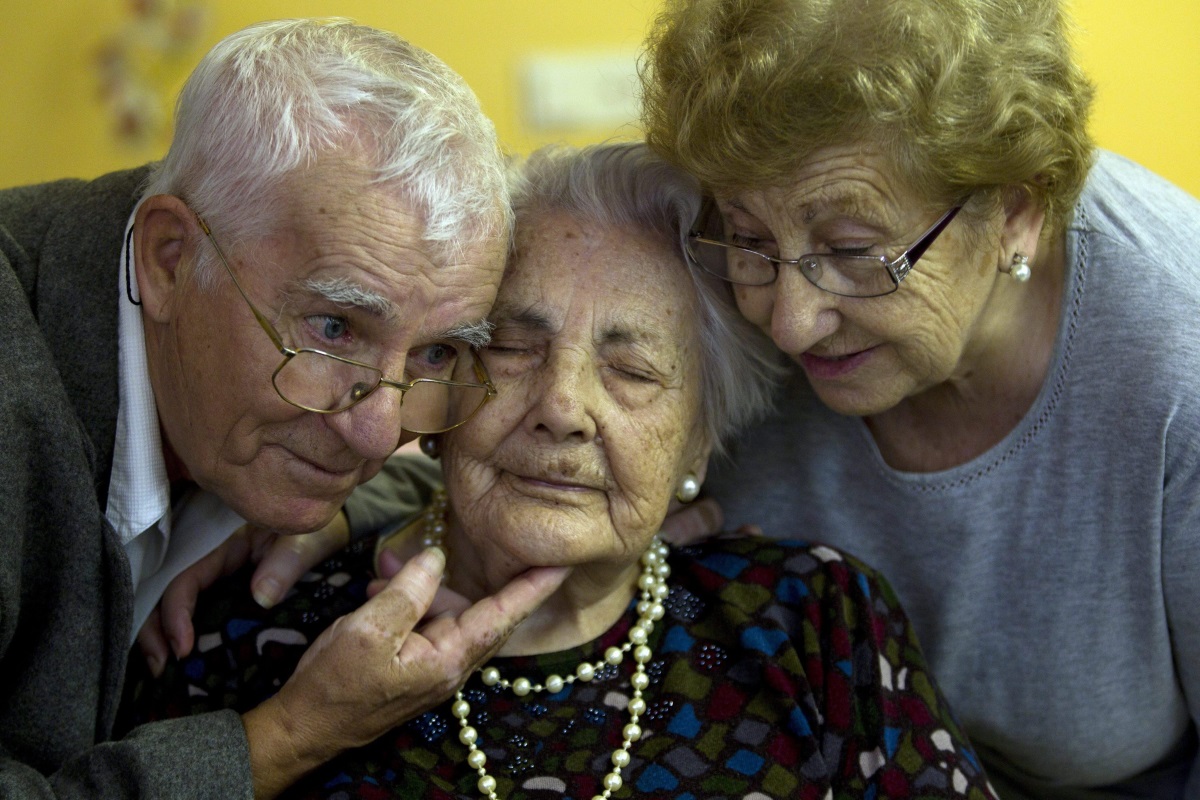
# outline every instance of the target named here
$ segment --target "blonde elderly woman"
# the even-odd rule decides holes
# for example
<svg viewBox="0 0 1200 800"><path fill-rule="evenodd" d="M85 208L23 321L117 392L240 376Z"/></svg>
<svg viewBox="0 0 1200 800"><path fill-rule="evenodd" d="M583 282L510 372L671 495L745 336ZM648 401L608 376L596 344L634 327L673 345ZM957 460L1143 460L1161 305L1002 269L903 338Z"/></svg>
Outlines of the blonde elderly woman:
<svg viewBox="0 0 1200 800"><path fill-rule="evenodd" d="M655 537L672 503L696 496L710 452L767 404L772 352L723 297L724 285L686 267L680 240L700 204L692 183L637 145L609 145L581 151L545 151L529 160L515 195L518 234L492 316L492 342L482 357L497 393L466 425L425 443L440 454L447 490L412 527L421 534L386 540L406 559L422 539L447 552L447 586L468 602L540 564L573 568L562 588L509 637L498 657L471 678L453 700L311 776L293 796L466 798L475 797L992 797L986 779L933 682L908 623L883 578L834 548L742 538L672 552ZM179 713L225 703L247 704L285 678L304 646L337 614L361 601L372 551L360 547L325 567L284 604L267 613L248 601L201 610L201 651L168 674L169 686L143 687L142 705Z"/></svg>
<svg viewBox="0 0 1200 800"><path fill-rule="evenodd" d="M699 265L732 283L742 315L769 334L792 363L793 379L776 417L739 438L734 467L719 470L706 485L732 525L755 521L768 531L809 530L864 558L893 580L940 679L1003 797L1173 797L1200 792L1196 728L1200 712L1200 409L1194 380L1200 369L1199 203L1116 154L1094 152L1085 125L1093 89L1071 59L1065 15L1058 1L996 2L989 0L698 0L670 3L651 34L645 92L647 136L656 150L697 177L716 201L697 221L689 247Z"/></svg>

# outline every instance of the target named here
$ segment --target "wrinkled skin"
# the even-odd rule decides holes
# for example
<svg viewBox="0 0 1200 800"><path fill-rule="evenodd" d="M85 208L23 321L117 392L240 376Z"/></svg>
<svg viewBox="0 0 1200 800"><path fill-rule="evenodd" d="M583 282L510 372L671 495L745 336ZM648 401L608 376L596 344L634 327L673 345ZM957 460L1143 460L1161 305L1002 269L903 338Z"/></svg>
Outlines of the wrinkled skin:
<svg viewBox="0 0 1200 800"><path fill-rule="evenodd" d="M218 273L214 289L200 287L191 275L198 247L211 247L191 210L179 198L161 195L147 199L138 209L134 239L149 364L172 479L189 479L218 495L244 518L264 528L289 533L308 532L329 523L353 488L374 474L402 440L400 397L396 391L378 391L350 410L326 416L298 409L279 398L269 379L282 358L227 275ZM436 263L421 237L422 222L403 201L370 184L355 162L333 158L296 177L289 196L288 221L276 236L225 253L245 292L291 347L310 346L373 363L394 379L417 375L430 346L452 341L453 330L483 320L491 305L503 263L504 242L495 240L464 248L454 263ZM525 571L474 604L420 624L434 601L445 561L434 550L408 563L375 597L322 633L278 694L244 715L256 797L272 797L307 771L344 750L368 742L448 696L565 577L565 569ZM209 577L226 569L233 551L249 552L253 543L243 537L206 561ZM345 303L313 289L312 283L354 288L374 303Z"/></svg>
<svg viewBox="0 0 1200 800"><path fill-rule="evenodd" d="M840 297L812 286L794 266L784 266L774 285L735 287L738 308L802 369L818 397L836 413L864 417L886 459L895 467L915 470L944 469L984 451L1010 431L1034 399L1048 366L1056 331L1062 274L1056 247L1041 246L1043 214L1023 193L1010 192L1005 204L980 220L960 214L927 250L895 293L875 298ZM870 147L830 147L811 156L786 183L717 196L730 233L746 246L790 260L815 251L897 257L948 208L930 205L903 183L880 153ZM1016 252L1033 260L1033 281L1020 285L1004 273Z"/></svg>
<svg viewBox="0 0 1200 800"><path fill-rule="evenodd" d="M516 255L507 270L491 319L495 325L492 343L483 355L499 394L466 425L444 435L443 466L453 510L449 542L451 586L470 598L486 595L529 566L575 566L570 584L537 612L503 652L524 648L534 652L589 640L618 616L631 595L639 557L659 529L681 479L690 471L702 477L708 449L701 424L697 326L692 307L694 294L686 268L671 241L641 232L582 223L562 211L532 213L519 225Z"/></svg>
<svg viewBox="0 0 1200 800"><path fill-rule="evenodd" d="M325 415L304 411L281 400L270 381L282 358L220 266L214 290L199 286L190 273L199 248L210 248L189 208L176 197L158 196L144 202L137 213L137 261L150 373L166 442L169 469L213 492L247 520L263 528L286 533L310 532L329 522L354 487L375 474L402 440L400 394L381 390L346 412ZM291 347L311 347L373 363L396 380L410 372L429 346L446 340L452 328L484 319L490 308L502 266L503 241L494 240L468 247L453 264L434 259L422 238L423 222L404 200L367 183L366 174L337 158L293 177L286 223L277 235L225 253L243 289ZM335 302L307 287L313 281L353 285L380 298L387 312Z"/></svg>

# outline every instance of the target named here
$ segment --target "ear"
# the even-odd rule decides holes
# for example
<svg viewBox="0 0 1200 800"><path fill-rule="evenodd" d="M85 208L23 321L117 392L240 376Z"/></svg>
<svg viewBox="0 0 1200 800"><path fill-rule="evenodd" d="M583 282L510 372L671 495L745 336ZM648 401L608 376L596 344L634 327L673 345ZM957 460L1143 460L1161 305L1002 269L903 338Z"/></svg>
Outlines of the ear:
<svg viewBox="0 0 1200 800"><path fill-rule="evenodd" d="M1028 257L1030 261L1036 263L1038 248L1042 235L1045 218L1045 210L1026 189L1019 187L1010 187L1005 194L1004 208L1005 218L1001 236L998 267L1003 271L1012 261L1013 256L1019 253Z"/></svg>
<svg viewBox="0 0 1200 800"><path fill-rule="evenodd" d="M170 320L181 281L180 267L196 224L193 213L180 198L169 195L154 195L143 201L137 210L133 242L138 286L144 314L156 322L163 323Z"/></svg>
<svg viewBox="0 0 1200 800"><path fill-rule="evenodd" d="M688 466L687 472L695 476L698 482L702 485L705 479L712 447L706 434L693 454L692 459Z"/></svg>

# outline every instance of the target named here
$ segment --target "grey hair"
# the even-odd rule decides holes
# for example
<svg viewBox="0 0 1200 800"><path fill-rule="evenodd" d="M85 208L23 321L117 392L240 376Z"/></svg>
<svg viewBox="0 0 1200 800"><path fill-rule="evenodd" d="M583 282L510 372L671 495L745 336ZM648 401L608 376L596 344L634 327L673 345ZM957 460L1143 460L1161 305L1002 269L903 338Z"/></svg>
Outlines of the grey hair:
<svg viewBox="0 0 1200 800"><path fill-rule="evenodd" d="M781 373L780 356L772 343L739 314L728 284L692 267L685 248L687 234L699 211L702 198L696 181L654 154L642 143L608 143L577 149L561 146L542 148L512 170L510 189L518 227L529 214L551 210L563 211L584 222L627 229L639 229L673 243L679 255L679 268L688 270L695 292L694 306L699 324L703 423L715 454L725 454L726 445L739 430L765 415L773 406L774 390Z"/></svg>
<svg viewBox="0 0 1200 800"><path fill-rule="evenodd" d="M282 20L259 23L226 37L206 55L185 84L177 103L175 135L166 158L155 166L144 194L178 195L234 245L277 232L290 176L330 154L347 153L363 161L372 182L403 197L424 218L424 239L443 255L485 239L510 236L511 224L504 165L494 127L461 77L434 56L388 32L335 18Z"/></svg>

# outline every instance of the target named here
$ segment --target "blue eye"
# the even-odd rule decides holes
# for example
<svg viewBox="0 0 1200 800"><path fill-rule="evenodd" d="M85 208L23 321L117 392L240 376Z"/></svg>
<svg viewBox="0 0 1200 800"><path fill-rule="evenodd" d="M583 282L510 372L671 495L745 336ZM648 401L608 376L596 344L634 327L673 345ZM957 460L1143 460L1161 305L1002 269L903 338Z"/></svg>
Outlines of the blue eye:
<svg viewBox="0 0 1200 800"><path fill-rule="evenodd" d="M340 338L346 333L348 327L345 319L334 317L326 317L323 329L323 335L327 338L333 340Z"/></svg>
<svg viewBox="0 0 1200 800"><path fill-rule="evenodd" d="M434 344L425 349L422 353L423 358L425 362L431 365L441 365L446 363L452 361L456 354L453 349L443 344Z"/></svg>
<svg viewBox="0 0 1200 800"><path fill-rule="evenodd" d="M335 341L346 336L348 332L348 323L345 318L326 315L312 315L305 319L318 336L329 341Z"/></svg>
<svg viewBox="0 0 1200 800"><path fill-rule="evenodd" d="M409 351L406 363L406 373L413 378L445 378L451 373L458 360L458 349L446 343L432 343Z"/></svg>

